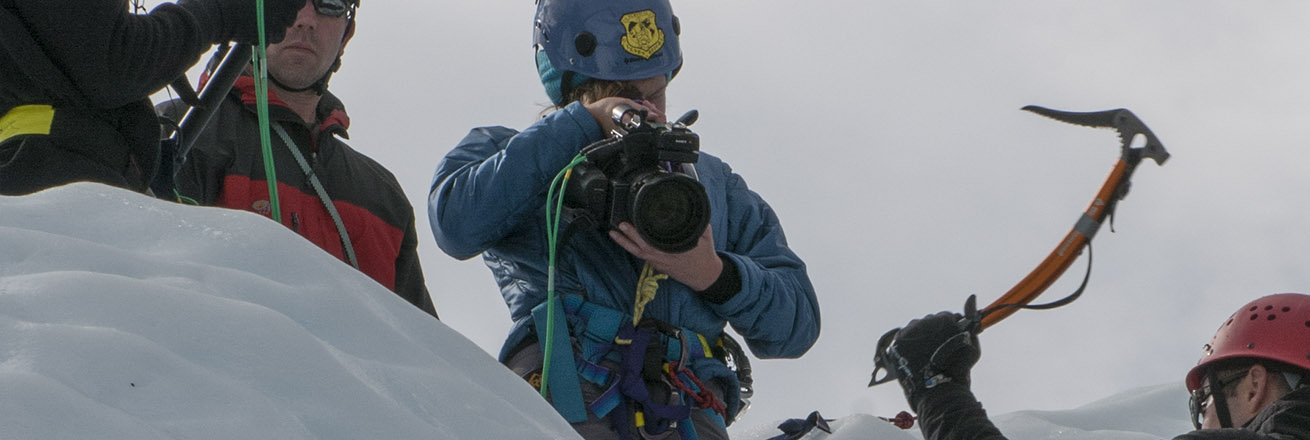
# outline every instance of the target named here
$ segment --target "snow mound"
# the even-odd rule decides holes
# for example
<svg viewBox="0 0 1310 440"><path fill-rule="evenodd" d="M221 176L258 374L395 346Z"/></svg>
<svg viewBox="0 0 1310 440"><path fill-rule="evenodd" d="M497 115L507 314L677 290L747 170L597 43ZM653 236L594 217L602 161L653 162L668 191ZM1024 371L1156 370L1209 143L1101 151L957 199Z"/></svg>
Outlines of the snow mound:
<svg viewBox="0 0 1310 440"><path fill-rule="evenodd" d="M1181 382L1126 391L1072 410L1060 411L1021 411L996 417L995 421L1000 429L1012 439L1145 439L1168 438L1193 430L1188 418L1187 393Z"/></svg>
<svg viewBox="0 0 1310 440"><path fill-rule="evenodd" d="M178 205L102 185L82 183L21 197L0 197L0 422L6 438L195 439L532 438L577 438L573 431L532 389L467 339L290 231L262 217L245 212Z"/></svg>

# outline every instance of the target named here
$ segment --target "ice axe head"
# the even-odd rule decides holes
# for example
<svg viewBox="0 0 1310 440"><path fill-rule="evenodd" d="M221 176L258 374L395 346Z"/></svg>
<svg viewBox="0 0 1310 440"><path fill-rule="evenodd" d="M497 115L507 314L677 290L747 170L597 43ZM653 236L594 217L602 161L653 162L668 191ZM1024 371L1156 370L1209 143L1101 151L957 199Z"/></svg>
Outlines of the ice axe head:
<svg viewBox="0 0 1310 440"><path fill-rule="evenodd" d="M1021 108L1062 122L1097 128L1111 128L1115 130L1120 138L1122 150L1124 157L1149 158L1162 165L1170 156L1160 141L1147 126L1130 111L1122 108L1113 110L1094 112L1070 112L1050 109L1038 106L1031 105ZM1146 142L1141 148L1132 148L1132 143L1138 135L1143 136Z"/></svg>

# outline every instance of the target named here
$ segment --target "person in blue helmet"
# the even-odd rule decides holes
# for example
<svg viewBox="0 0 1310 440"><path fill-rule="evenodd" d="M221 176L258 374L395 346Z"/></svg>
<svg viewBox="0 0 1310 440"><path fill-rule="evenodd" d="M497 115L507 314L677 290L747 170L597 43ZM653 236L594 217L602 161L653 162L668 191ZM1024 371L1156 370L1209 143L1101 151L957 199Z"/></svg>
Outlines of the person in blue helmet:
<svg viewBox="0 0 1310 440"><path fill-rule="evenodd" d="M726 427L742 407L741 379L726 365L723 352L735 345L723 330L729 323L758 358L797 358L811 347L820 333L820 309L803 261L788 247L781 224L771 207L719 158L703 152L685 174L696 176L705 196L709 222L682 248L656 246L628 220L611 229L585 225L571 217L561 221L552 253L545 218L553 180L584 148L614 139L637 113L656 125L666 123L665 90L682 65L678 22L667 0L539 0L535 26L535 56L542 84L556 109L522 131L501 127L476 127L438 164L429 198L430 221L436 241L445 253L462 260L482 255L499 286L514 323L498 359L539 389L584 438L637 438L675 433L683 438L727 438ZM551 283L556 294L554 315L547 300ZM550 255L556 261L554 276L550 276Z"/></svg>

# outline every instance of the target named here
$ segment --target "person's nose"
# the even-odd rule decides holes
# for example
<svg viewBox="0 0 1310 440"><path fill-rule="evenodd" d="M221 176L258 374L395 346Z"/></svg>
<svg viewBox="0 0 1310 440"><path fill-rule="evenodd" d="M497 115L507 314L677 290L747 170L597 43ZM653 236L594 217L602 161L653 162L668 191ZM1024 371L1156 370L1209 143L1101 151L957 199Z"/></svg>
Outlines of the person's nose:
<svg viewBox="0 0 1310 440"><path fill-rule="evenodd" d="M318 14L313 5L313 1L308 1L302 9L298 13L298 15L293 27L304 28L314 28L317 23Z"/></svg>

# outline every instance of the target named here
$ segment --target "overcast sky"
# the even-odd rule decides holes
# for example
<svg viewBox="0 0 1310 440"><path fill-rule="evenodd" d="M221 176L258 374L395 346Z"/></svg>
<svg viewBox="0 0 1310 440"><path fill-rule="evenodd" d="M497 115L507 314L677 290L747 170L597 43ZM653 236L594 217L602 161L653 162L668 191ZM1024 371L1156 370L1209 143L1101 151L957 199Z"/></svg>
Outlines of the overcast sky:
<svg viewBox="0 0 1310 440"><path fill-rule="evenodd" d="M1065 309L1020 312L982 334L983 358L974 372L975 391L991 412L1070 408L1133 387L1180 381L1220 322L1250 298L1280 291L1310 291L1302 250L1309 245L1305 147L1310 143L1309 3L1298 1L868 1L684 0L673 5L681 20L685 66L668 91L670 115L699 108L702 149L726 160L778 211L793 249L807 262L823 313L823 336L803 359L755 361L756 397L745 424L805 415L817 408L830 418L856 412L890 416L906 407L895 385L866 389L876 337L908 320L944 309L959 310L969 293L985 305L1000 296L1050 252L1086 207L1120 153L1114 132L1067 125L1018 110L1029 103L1079 112L1129 107L1157 134L1174 157L1163 167L1144 162L1114 224L1097 235L1092 279L1084 297ZM352 120L350 144L393 170L416 208L424 273L442 319L489 352L497 353L510 321L490 274L479 259L457 262L439 251L427 227L426 198L435 164L475 125L528 126L547 102L532 61L531 30L534 7L531 1L408 2L368 0L359 12L359 28L331 89L345 101ZM1057 299L1075 289L1086 261L1081 259L1041 300Z"/></svg>

